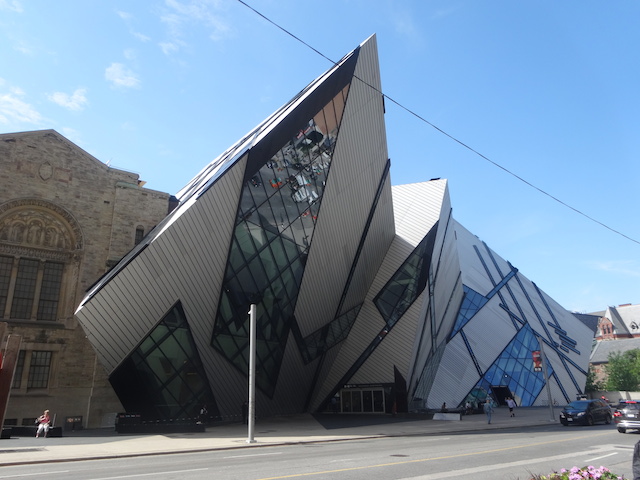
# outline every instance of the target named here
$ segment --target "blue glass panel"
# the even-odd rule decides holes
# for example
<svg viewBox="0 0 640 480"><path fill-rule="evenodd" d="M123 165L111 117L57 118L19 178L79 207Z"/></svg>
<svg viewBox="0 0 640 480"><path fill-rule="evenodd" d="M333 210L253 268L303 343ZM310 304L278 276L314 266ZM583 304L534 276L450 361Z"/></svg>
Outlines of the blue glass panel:
<svg viewBox="0 0 640 480"><path fill-rule="evenodd" d="M531 352L540 349L539 343L533 331L529 325L525 325L513 338L500 355L488 369L465 400L476 401L484 400L472 392L489 391L492 385L507 385L517 403L522 406L529 406L535 401L545 384L543 372L534 372ZM550 377L553 373L553 367L547 363L547 370Z"/></svg>
<svg viewBox="0 0 640 480"><path fill-rule="evenodd" d="M458 317L455 324L450 337L451 338L470 321L473 317L486 303L488 299L465 285L463 285L464 296Z"/></svg>

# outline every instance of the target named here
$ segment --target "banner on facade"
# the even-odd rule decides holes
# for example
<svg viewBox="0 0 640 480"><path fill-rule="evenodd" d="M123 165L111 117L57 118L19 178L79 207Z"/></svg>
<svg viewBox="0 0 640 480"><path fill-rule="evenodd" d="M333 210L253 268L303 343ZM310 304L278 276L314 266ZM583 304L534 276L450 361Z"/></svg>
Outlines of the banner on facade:
<svg viewBox="0 0 640 480"><path fill-rule="evenodd" d="M535 372L539 372L542 371L542 365L541 352L538 350L534 351L532 351L533 364L534 370Z"/></svg>

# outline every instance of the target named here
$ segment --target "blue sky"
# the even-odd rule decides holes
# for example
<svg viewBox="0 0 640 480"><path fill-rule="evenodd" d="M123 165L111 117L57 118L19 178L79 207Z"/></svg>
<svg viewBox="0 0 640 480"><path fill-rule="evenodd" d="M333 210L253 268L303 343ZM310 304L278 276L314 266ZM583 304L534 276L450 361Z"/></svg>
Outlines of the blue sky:
<svg viewBox="0 0 640 480"><path fill-rule="evenodd" d="M290 0L246 0L247 4L336 62L372 34L377 34L383 92L405 109L386 101L387 140L394 184L421 182L435 177L448 178L454 217L566 308L582 312L602 311L609 305L640 302L640 232L638 191L640 139L640 1L545 0L524 2L488 0L330 0L303 3ZM236 0L0 0L0 133L54 129L91 154L114 167L139 173L148 188L176 194L200 169L329 67L328 61ZM574 208L566 207L507 173L504 168ZM576 210L631 238L626 238L585 217ZM408 111L440 128L447 136ZM503 167L496 167L471 149Z"/></svg>

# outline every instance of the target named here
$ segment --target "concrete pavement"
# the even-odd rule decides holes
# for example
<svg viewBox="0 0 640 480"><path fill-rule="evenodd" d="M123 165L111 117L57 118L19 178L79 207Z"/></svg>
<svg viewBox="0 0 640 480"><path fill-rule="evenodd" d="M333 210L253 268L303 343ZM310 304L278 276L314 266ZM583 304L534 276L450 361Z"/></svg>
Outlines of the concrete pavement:
<svg viewBox="0 0 640 480"><path fill-rule="evenodd" d="M254 433L255 443L248 443L247 426L240 424L231 424L209 427L202 433L177 433L162 435L121 435L111 429L89 430L65 433L63 437L38 438L30 437L15 437L0 440L0 466L86 460L95 459L247 448L305 443L311 443L394 436L416 436L435 435L469 431L492 431L506 428L555 424L561 429L558 418L560 408L555 408L552 421L550 408L536 407L516 408L514 417L510 417L506 406L494 410L492 423L488 425L484 414L476 414L462 417L460 421L434 420L407 416L326 414L320 415L303 414L263 419L256 422Z"/></svg>

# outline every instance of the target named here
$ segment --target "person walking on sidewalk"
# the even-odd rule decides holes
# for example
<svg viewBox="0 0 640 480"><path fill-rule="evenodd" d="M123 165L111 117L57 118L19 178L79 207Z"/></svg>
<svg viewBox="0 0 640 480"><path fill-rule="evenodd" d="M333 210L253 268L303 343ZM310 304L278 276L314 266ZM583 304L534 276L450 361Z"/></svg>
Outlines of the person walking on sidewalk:
<svg viewBox="0 0 640 480"><path fill-rule="evenodd" d="M492 408L490 397L487 397L485 402L483 406L483 409L487 417L488 424L491 424L491 420L493 411L493 406Z"/></svg>
<svg viewBox="0 0 640 480"><path fill-rule="evenodd" d="M39 437L42 432L44 432L44 436L46 439L50 424L50 419L49 410L45 410L43 414L37 418L36 422L38 425L36 436L36 438Z"/></svg>
<svg viewBox="0 0 640 480"><path fill-rule="evenodd" d="M508 397L506 401L509 409L510 415L510 417L515 417L514 409L516 406L516 404L512 397Z"/></svg>

